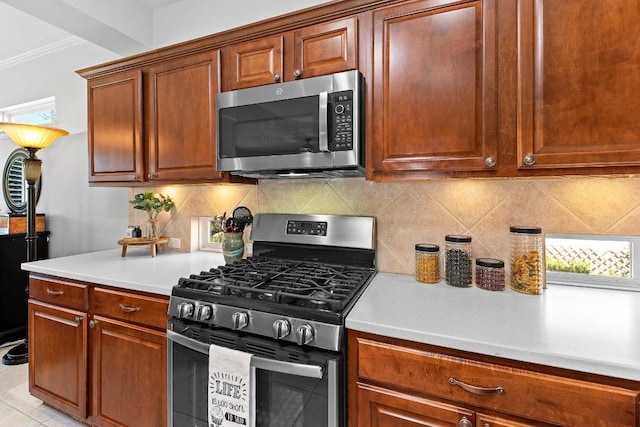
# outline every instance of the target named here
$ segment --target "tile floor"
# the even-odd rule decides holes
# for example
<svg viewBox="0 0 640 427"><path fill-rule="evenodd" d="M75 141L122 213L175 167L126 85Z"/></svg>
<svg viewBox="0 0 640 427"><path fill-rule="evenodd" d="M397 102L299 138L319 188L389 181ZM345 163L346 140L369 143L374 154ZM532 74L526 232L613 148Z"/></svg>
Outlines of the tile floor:
<svg viewBox="0 0 640 427"><path fill-rule="evenodd" d="M0 427L57 427L68 426L81 427L85 425L44 404L38 399L30 395L28 389L28 364L9 366L0 364ZM9 343L0 345L0 358L4 355L14 344Z"/></svg>

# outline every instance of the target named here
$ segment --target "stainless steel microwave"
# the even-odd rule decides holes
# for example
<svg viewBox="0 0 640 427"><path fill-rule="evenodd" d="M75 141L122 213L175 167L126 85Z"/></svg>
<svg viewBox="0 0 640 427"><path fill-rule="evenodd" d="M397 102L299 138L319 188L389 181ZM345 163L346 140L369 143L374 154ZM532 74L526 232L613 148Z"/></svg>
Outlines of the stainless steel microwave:
<svg viewBox="0 0 640 427"><path fill-rule="evenodd" d="M364 95L364 79L360 71L354 70L330 75L221 93L217 95L217 169L237 175L256 178L331 177L364 176L364 139L363 135Z"/></svg>

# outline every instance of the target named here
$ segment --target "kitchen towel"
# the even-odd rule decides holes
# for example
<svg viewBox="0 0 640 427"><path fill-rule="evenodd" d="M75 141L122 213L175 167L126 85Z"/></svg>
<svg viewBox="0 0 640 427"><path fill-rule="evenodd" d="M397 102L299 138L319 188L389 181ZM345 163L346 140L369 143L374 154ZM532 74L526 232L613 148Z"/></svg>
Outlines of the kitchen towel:
<svg viewBox="0 0 640 427"><path fill-rule="evenodd" d="M209 417L209 427L252 427L251 415L253 400L253 393L251 369L251 354L211 344L209 351L208 411Z"/></svg>

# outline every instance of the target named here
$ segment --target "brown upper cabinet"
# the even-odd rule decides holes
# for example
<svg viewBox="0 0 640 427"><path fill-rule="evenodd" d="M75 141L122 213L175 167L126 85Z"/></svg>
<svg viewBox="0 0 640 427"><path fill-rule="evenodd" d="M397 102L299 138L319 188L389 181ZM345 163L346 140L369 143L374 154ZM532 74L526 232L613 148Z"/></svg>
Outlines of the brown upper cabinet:
<svg viewBox="0 0 640 427"><path fill-rule="evenodd" d="M218 51L213 51L177 59L150 67L146 73L145 92L145 108L147 128L148 168L148 179L156 181L193 180L211 180L220 179L222 175L216 168L215 97L219 91L217 59Z"/></svg>
<svg viewBox="0 0 640 427"><path fill-rule="evenodd" d="M418 178L445 171L492 171L500 160L497 145L497 120L496 21L495 0L460 2L437 0L402 2L373 13L373 77L369 82L372 86L372 135L367 139L371 155L366 177L377 180L400 178Z"/></svg>
<svg viewBox="0 0 640 427"><path fill-rule="evenodd" d="M218 91L218 50L171 59L139 70L128 71L88 80L89 149L90 183L180 182L218 180L223 175L215 169L216 154L215 131L215 96Z"/></svg>
<svg viewBox="0 0 640 427"><path fill-rule="evenodd" d="M521 0L517 2L518 26L518 97L517 160L519 169L558 168L640 165L640 46L638 42L638 29L640 25L640 10L637 0L567 0L559 1Z"/></svg>
<svg viewBox="0 0 640 427"><path fill-rule="evenodd" d="M636 0L345 0L332 2L77 72L88 79L90 183L108 185L142 185L153 183L214 182L231 178L215 170L215 94L220 90L227 91L358 69L366 79L366 178L378 181L454 177L521 177L581 174L636 174L640 165L640 49L637 42L640 14Z"/></svg>
<svg viewBox="0 0 640 427"><path fill-rule="evenodd" d="M222 89L227 91L280 82L323 75L355 69L357 65L357 20L354 16L340 20L312 25L295 30L229 46L222 49Z"/></svg>
<svg viewBox="0 0 640 427"><path fill-rule="evenodd" d="M89 182L120 182L125 181L144 182L143 118L142 113L142 72L138 70L131 70L88 81L88 130Z"/></svg>

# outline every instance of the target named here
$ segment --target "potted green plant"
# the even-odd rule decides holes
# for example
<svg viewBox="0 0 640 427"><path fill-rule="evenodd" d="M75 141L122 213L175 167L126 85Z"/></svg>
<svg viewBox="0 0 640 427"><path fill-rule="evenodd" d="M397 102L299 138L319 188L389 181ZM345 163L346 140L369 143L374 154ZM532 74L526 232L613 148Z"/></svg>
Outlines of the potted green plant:
<svg viewBox="0 0 640 427"><path fill-rule="evenodd" d="M157 193L147 191L135 195L133 200L129 202L133 208L146 211L148 215L148 221L149 226L148 237L149 240L157 240L159 236L157 232L157 217L159 213L163 211L167 212L174 208L175 204L171 197Z"/></svg>

